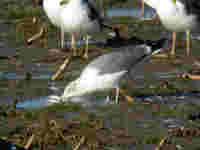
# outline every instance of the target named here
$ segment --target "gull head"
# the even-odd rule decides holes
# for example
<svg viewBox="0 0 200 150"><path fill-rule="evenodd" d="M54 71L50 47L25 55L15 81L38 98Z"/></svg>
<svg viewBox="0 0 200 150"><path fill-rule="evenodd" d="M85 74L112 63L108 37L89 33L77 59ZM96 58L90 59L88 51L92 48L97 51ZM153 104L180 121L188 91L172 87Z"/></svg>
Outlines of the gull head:
<svg viewBox="0 0 200 150"><path fill-rule="evenodd" d="M143 49L139 50L141 51L137 51L138 53L142 53L142 55L140 54L141 57L143 54L146 55L145 59L142 59L144 60L140 62L146 61L145 60L150 58L151 56L156 54L160 52L163 52L167 50L171 47L171 41L165 38L162 38L162 39L155 41L148 41L150 40L145 41L145 44L141 45L138 46ZM138 55L139 57L139 54Z"/></svg>
<svg viewBox="0 0 200 150"><path fill-rule="evenodd" d="M141 52L145 55L150 56L155 54L161 51L163 49L161 48L154 48L151 46L149 46L145 44L141 45L140 46L139 44L140 48L142 48L143 52Z"/></svg>

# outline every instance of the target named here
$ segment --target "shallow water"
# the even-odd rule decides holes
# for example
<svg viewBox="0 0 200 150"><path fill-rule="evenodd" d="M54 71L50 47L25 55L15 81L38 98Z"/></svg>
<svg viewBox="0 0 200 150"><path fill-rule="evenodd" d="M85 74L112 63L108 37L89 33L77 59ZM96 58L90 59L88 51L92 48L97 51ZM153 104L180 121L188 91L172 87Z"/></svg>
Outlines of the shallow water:
<svg viewBox="0 0 200 150"><path fill-rule="evenodd" d="M113 17L134 17L142 19L141 18L151 19L155 14L155 13L154 9L148 7L146 8L145 9L144 16L142 16L141 11L142 13L141 8L112 8L108 9L105 13L107 16L112 18Z"/></svg>
<svg viewBox="0 0 200 150"><path fill-rule="evenodd" d="M86 110L90 113L95 113L99 117L105 119L105 126L108 128L124 128L130 134L142 139L145 136L165 136L168 129L173 128L194 125L186 119L188 114L199 111L200 105L199 99L200 97L200 81L196 80L195 81L178 79L177 76L192 69L192 63L184 61L178 64L169 62L170 60L164 61L160 60L157 62L151 61L152 62L147 62L145 66L134 69L131 76L134 83L131 87L128 88L129 94L134 97L133 105L124 105L123 103L119 105L106 103L106 99L107 93L102 95L94 95L90 97L85 97L78 99L83 103ZM0 105L12 104L14 99L18 99L17 109L39 109L53 104L49 103L50 99L56 99L61 95L66 85L72 80L79 76L82 69L86 64L79 61L72 62L72 71L65 72L65 80L50 82L51 75L57 70L58 62L47 63L38 61L40 57L49 55L48 49L42 49L28 48L21 42L16 42L14 30L14 25L10 24L0 23L0 50L4 52L0 54L1 59L0 60ZM124 20L120 17L126 16L141 17L140 9L137 8L133 9L109 9L106 14L110 17L114 17L112 22L126 24L130 28L128 35L135 35L145 39L158 39L167 32L161 25L143 24L139 25L133 23L138 21L137 20L125 19ZM198 40L193 40L192 59L199 59L200 52L199 50L200 44ZM106 40L104 39L108 37L107 35L111 31L107 31L99 35L95 35L90 42L93 46L100 41ZM162 81L168 81L177 91L163 91L159 89L159 87ZM131 146L131 149L154 149L156 145L150 144L139 144L135 146ZM55 37L55 33L49 33L49 47L56 45ZM64 116L67 119L79 116L81 114L76 112L72 113L66 112ZM148 8L145 12L145 18L151 18L155 12ZM177 56L184 56L184 48L177 48ZM26 72L31 72L31 80L26 80L27 76ZM186 39L181 33L178 37L180 39ZM9 60L6 56L12 56L15 60ZM16 64L23 66L16 69ZM80 47L84 42L80 41ZM127 82L124 80L124 85L126 86ZM198 147L198 143L192 145ZM71 42L67 41L67 46Z"/></svg>

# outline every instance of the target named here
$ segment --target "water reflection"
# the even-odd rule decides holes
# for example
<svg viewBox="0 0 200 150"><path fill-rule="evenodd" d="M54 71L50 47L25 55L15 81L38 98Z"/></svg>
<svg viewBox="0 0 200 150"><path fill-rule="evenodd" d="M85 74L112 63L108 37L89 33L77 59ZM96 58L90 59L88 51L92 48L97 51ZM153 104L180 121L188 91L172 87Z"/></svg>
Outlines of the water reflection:
<svg viewBox="0 0 200 150"><path fill-rule="evenodd" d="M145 7L144 16L142 16L141 11L142 13L141 8L109 8L106 13L107 16L110 17L133 17L140 18L151 19L156 13L154 9L147 7L146 9Z"/></svg>
<svg viewBox="0 0 200 150"><path fill-rule="evenodd" d="M179 92L175 93L167 93L169 94L161 93L156 93L152 95L140 96L133 97L135 102L139 102L143 101L146 102L162 104L167 104L173 106L182 103L195 103L195 105L200 105L200 102L196 102L196 101L200 96L200 92ZM38 108L45 107L53 104L60 103L60 96L54 94L54 95L45 96L41 96L36 98L29 98L25 99L21 102L17 104L17 108L25 108L23 109ZM114 104L114 101L108 103L106 97L107 96L102 96L99 98L98 98L95 96L83 96L81 97L75 97L70 101L73 103L81 104L82 106L86 106L91 111L95 111L93 110L92 110L95 105L101 106L110 105ZM187 100L190 99L190 101Z"/></svg>
<svg viewBox="0 0 200 150"><path fill-rule="evenodd" d="M31 108L37 109L59 103L63 103L60 100L60 96L56 95L51 95L47 96L43 96L35 98L29 99L31 98L25 99L21 102L19 102L16 106L16 108L21 109L21 108L26 109L33 109ZM80 104L84 107L86 107L91 110L89 111L94 111L94 109L93 107L98 105L99 106L104 106L110 104L114 104L112 103L107 103L107 102L106 98L96 98L96 96L83 96L81 97L75 97L69 102L69 106L71 103L76 104ZM67 106L67 103L66 104Z"/></svg>
<svg viewBox="0 0 200 150"><path fill-rule="evenodd" d="M16 108L20 109L24 108L22 109L28 109L39 108L47 106L51 105L50 104L48 101L49 97L47 96L43 96L45 97L40 97L36 99L30 99L26 100L23 102L18 103L16 106Z"/></svg>

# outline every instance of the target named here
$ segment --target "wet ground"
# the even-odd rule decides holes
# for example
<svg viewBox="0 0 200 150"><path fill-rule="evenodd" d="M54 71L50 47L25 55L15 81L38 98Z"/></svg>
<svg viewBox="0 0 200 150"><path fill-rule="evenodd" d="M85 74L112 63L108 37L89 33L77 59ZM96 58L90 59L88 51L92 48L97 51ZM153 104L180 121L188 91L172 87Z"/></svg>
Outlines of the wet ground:
<svg viewBox="0 0 200 150"><path fill-rule="evenodd" d="M3 6L0 12L0 51L1 49L0 59L0 139L8 141L23 148L29 141L33 149L130 149L135 149L139 150L148 149L170 149L196 150L200 149L200 100L200 81L181 77L183 73L188 73L198 75L200 56L200 41L192 39L192 49L190 57L185 57L185 35L181 33L178 36L177 52L175 58L161 57L155 57L144 65L134 68L131 74L131 79L122 81L121 86L126 92L120 98L120 104L106 104L105 96L115 94L109 93L98 94L80 98L82 104L55 104L49 103L49 100L61 95L66 85L80 75L82 69L88 62L79 58L73 58L72 62L66 70L62 79L55 81L51 81L52 76L63 62L66 55L70 54L69 49L62 50L57 48L55 28L51 25L41 9L32 7L31 2L24 1L20 4L12 0L5 0L0 2ZM169 37L171 34L164 29L161 24L150 23L149 18L151 18L154 12L149 8L145 11L146 23L140 18L140 9L112 9L107 10L106 14L112 18L113 24L120 24L123 26L128 26L128 33L125 29L125 36L129 38L136 36L142 39L151 40L157 40L164 37ZM90 41L89 56L89 61L98 56L116 49L109 45L105 46L107 38L112 38L108 35L111 31L107 30L103 33L93 35ZM31 45L27 45L26 40L39 31L43 23L48 28L48 32L40 40L34 41ZM32 16L41 16L40 21L33 25ZM128 103L126 95L132 96L133 101ZM32 143L29 138L34 135ZM127 45L121 45L122 50ZM28 7L21 9L24 4ZM163 143L161 142L164 137Z"/></svg>

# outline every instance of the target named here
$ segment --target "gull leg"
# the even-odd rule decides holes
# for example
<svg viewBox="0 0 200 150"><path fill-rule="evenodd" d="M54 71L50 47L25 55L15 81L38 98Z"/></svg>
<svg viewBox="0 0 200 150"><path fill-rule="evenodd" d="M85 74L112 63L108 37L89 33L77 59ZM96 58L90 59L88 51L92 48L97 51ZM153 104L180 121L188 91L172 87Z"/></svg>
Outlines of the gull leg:
<svg viewBox="0 0 200 150"><path fill-rule="evenodd" d="M86 35L86 45L84 53L83 58L88 60L88 47L89 41L89 37L90 36Z"/></svg>
<svg viewBox="0 0 200 150"><path fill-rule="evenodd" d="M110 101L110 96L106 96L106 103L109 103Z"/></svg>
<svg viewBox="0 0 200 150"><path fill-rule="evenodd" d="M76 45L75 47L76 42L75 44L75 38L74 34L72 34L72 38L71 43L73 56L77 56Z"/></svg>
<svg viewBox="0 0 200 150"><path fill-rule="evenodd" d="M118 86L116 89L116 90L115 103L118 104L119 94L120 90Z"/></svg>
<svg viewBox="0 0 200 150"><path fill-rule="evenodd" d="M56 41L57 39L58 48L61 48L61 33L59 29L57 29L56 34Z"/></svg>
<svg viewBox="0 0 200 150"><path fill-rule="evenodd" d="M64 32L62 28L62 26L60 32L60 37L61 43L60 44L61 48L64 48Z"/></svg>
<svg viewBox="0 0 200 150"><path fill-rule="evenodd" d="M175 56L175 52L176 44L176 32L173 32L172 35L172 48L170 54L171 56Z"/></svg>
<svg viewBox="0 0 200 150"><path fill-rule="evenodd" d="M142 13L141 11L141 16L144 17L144 0L141 0L142 5L141 7Z"/></svg>
<svg viewBox="0 0 200 150"><path fill-rule="evenodd" d="M190 44L191 46L190 34L190 30L187 30L186 33L186 55L189 56L190 54L190 46L191 48Z"/></svg>

